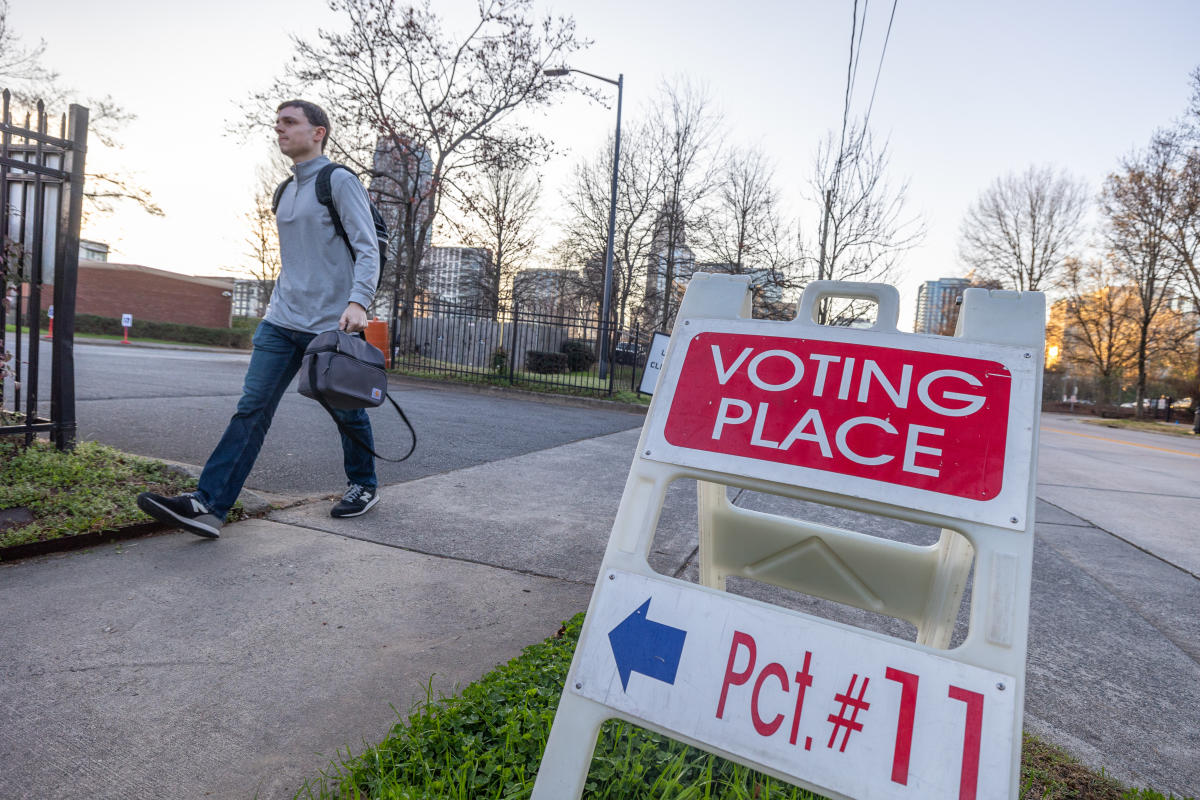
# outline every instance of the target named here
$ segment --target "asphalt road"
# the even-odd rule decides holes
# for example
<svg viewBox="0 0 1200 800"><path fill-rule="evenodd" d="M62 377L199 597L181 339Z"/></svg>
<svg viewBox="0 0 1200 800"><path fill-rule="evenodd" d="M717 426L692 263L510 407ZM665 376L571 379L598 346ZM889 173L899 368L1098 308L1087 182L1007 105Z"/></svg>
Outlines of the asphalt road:
<svg viewBox="0 0 1200 800"><path fill-rule="evenodd" d="M1082 418L1049 413L1042 418L1038 493L1039 497L1093 523L1137 547L1193 575L1200 578L1200 437L1182 438L1084 423Z"/></svg>
<svg viewBox="0 0 1200 800"><path fill-rule="evenodd" d="M78 439L102 441L124 451L202 466L220 438L239 397L250 354L79 343L76 348L76 382ZM623 409L570 404L549 396L541 398L393 380L391 395L405 409L417 433L419 445L411 458L399 464L376 461L381 485L416 479L640 426L643 417ZM247 488L284 495L340 494L345 484L339 433L326 412L315 402L298 394L295 380L281 402L259 458L246 483ZM408 448L411 434L388 404L370 411L378 453L400 457ZM49 379L45 368L38 397L48 410ZM49 365L49 344L42 341L42 364Z"/></svg>

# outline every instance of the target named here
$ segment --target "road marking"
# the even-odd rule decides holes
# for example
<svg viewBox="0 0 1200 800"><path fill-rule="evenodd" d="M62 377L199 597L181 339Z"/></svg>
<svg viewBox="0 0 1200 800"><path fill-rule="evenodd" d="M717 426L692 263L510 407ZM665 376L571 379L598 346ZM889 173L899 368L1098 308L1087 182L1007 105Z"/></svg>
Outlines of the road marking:
<svg viewBox="0 0 1200 800"><path fill-rule="evenodd" d="M1096 439L1103 441L1150 449L1170 453L1200 458L1200 453L1196 453L1176 450L1167 448L1144 444L1114 439L1107 437L1083 433L1043 427L1044 431L1064 434Z"/></svg>

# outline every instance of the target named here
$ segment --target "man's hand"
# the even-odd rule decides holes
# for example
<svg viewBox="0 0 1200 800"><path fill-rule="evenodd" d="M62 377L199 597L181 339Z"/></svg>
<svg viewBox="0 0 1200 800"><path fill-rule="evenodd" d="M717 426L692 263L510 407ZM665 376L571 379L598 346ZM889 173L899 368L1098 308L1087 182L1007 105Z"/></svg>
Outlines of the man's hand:
<svg viewBox="0 0 1200 800"><path fill-rule="evenodd" d="M356 333L366 329L368 321L367 312L364 307L355 302L350 302L341 316L339 322L338 329L352 333Z"/></svg>

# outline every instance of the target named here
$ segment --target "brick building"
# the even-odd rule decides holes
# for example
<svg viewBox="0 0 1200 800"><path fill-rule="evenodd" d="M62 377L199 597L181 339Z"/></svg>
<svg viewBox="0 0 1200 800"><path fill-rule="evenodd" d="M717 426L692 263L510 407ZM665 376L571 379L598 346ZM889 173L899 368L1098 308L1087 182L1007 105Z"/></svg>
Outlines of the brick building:
<svg viewBox="0 0 1200 800"><path fill-rule="evenodd" d="M190 276L142 266L80 259L76 295L76 314L89 314L118 319L125 313L132 314L135 324L139 320L178 323L217 328L229 328L231 323L234 278L214 278ZM52 303L53 291L43 287L41 306L45 309Z"/></svg>

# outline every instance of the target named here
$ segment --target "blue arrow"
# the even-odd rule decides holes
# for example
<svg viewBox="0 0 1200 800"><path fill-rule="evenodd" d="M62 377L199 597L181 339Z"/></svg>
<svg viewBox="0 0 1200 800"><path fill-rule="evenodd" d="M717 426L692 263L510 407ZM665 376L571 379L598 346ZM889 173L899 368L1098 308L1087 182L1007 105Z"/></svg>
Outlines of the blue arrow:
<svg viewBox="0 0 1200 800"><path fill-rule="evenodd" d="M630 674L635 671L668 684L674 684L686 636L686 631L648 620L647 615L650 602L650 597L608 634L623 688L626 692Z"/></svg>

